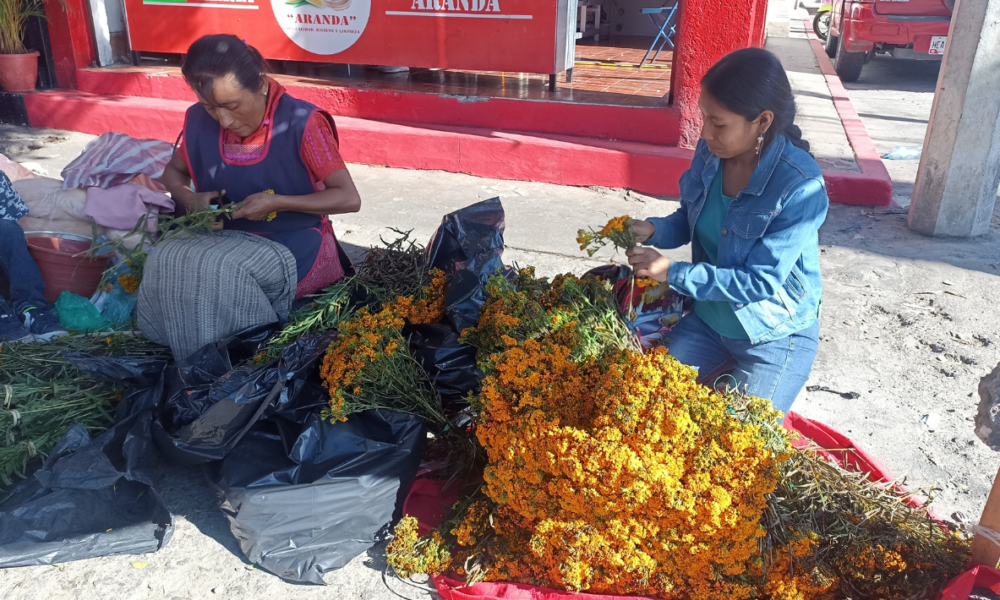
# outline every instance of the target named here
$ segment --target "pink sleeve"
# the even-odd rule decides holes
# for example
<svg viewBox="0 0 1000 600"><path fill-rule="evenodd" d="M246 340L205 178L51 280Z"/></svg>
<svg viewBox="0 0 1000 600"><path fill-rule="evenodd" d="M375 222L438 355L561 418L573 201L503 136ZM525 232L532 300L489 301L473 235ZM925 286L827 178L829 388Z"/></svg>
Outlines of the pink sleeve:
<svg viewBox="0 0 1000 600"><path fill-rule="evenodd" d="M331 125L322 112L316 111L310 117L302 140L301 155L308 168L315 183L322 182L330 175L347 167L340 154L338 142Z"/></svg>

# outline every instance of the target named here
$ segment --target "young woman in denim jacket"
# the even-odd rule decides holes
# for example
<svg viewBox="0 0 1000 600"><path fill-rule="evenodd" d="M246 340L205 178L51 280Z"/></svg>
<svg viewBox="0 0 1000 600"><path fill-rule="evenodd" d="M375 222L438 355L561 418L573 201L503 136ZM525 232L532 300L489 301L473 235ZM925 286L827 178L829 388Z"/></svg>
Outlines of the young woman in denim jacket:
<svg viewBox="0 0 1000 600"><path fill-rule="evenodd" d="M680 361L698 369L705 382L731 369L736 383L754 396L771 399L777 409L787 412L808 378L817 353L821 296L818 232L827 215L828 199L820 168L810 154L798 127L794 125L795 105L789 82L778 58L763 49L748 48L724 56L703 78L700 105L705 123L692 165L680 178L681 208L670 216L633 222L633 230L645 245L668 250L691 243L692 263L671 261L650 247L638 247L627 252L636 275L668 283L673 290L694 299L694 308L672 331L668 349Z"/></svg>

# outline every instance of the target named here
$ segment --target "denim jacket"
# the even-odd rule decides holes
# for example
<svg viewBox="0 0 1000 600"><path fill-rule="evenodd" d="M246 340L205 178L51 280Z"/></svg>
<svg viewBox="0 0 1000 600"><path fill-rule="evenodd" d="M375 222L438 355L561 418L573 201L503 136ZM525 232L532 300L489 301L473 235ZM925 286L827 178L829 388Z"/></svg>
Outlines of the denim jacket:
<svg viewBox="0 0 1000 600"><path fill-rule="evenodd" d="M662 249L673 249L692 243L692 263L673 262L668 273L669 286L677 292L700 301L728 301L754 345L775 340L808 328L819 317L822 287L819 262L818 231L826 217L829 202L820 168L809 154L779 134L766 149L747 186L732 202L725 218L719 245L717 266L711 265L693 230L722 161L700 140L690 167L680 178L681 208L669 217L648 219L657 229L646 244Z"/></svg>

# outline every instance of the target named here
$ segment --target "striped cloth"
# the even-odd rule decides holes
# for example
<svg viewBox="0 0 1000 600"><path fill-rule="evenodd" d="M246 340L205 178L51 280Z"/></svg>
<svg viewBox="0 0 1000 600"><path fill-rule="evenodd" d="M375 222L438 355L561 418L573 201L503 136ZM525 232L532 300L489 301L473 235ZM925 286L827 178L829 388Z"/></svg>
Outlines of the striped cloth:
<svg viewBox="0 0 1000 600"><path fill-rule="evenodd" d="M287 320L296 291L296 259L286 247L261 236L235 231L221 231L214 233L193 233L158 244L152 249L144 267L143 277L138 293L137 318L140 331L151 341L170 346L176 361L182 360L205 345L217 342L251 327Z"/></svg>
<svg viewBox="0 0 1000 600"><path fill-rule="evenodd" d="M62 171L63 189L67 190L82 187L95 187L108 188L127 183L139 174L145 174L154 179L160 178L173 153L173 145L162 141L149 139L137 140L121 133L111 132L102 135L88 143L81 155L74 160Z"/></svg>

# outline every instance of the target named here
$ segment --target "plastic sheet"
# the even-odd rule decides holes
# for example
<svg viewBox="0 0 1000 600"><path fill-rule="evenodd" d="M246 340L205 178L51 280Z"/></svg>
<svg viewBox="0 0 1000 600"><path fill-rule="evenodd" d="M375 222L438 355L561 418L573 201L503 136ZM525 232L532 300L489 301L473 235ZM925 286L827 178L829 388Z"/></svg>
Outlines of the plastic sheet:
<svg viewBox="0 0 1000 600"><path fill-rule="evenodd" d="M88 299L76 294L64 290L57 299L54 306L61 325L68 330L79 333L85 333L108 330L109 325L98 310Z"/></svg>
<svg viewBox="0 0 1000 600"><path fill-rule="evenodd" d="M425 434L423 421L417 417L385 411L368 411L350 416L347 422L328 423L313 412L301 426L277 418L259 422L235 447L223 461L206 466L206 472L222 497L222 508L244 553L252 563L290 582L323 583L323 574L341 567L374 544L377 533L392 520L419 466ZM309 394L300 394L296 402L311 404Z"/></svg>
<svg viewBox="0 0 1000 600"><path fill-rule="evenodd" d="M985 565L975 565L966 572L951 580L938 596L938 600L992 600L1000 591L1000 571Z"/></svg>
<svg viewBox="0 0 1000 600"><path fill-rule="evenodd" d="M148 474L155 453L149 443L148 420L137 415L119 423L92 442L84 426L76 425L65 434L43 465L33 476L14 487L0 502L0 568L58 563L102 556L155 552L170 541L174 525L173 518L153 486Z"/></svg>
<svg viewBox="0 0 1000 600"><path fill-rule="evenodd" d="M252 329L226 341L206 346L186 359L166 368L163 379L164 397L158 416L152 427L153 438L158 448L169 461L184 464L201 464L223 458L275 402L279 402L286 383L299 374L304 374L314 369L335 334L330 332L305 336L284 351L278 359L268 364L232 366L252 357L263 348L273 329L265 327Z"/></svg>
<svg viewBox="0 0 1000 600"><path fill-rule="evenodd" d="M661 344L668 338L670 332L683 315L685 299L671 290L666 284L643 289L630 284L631 268L620 265L608 265L593 269L587 273L614 282L614 287L623 319L631 331L635 333L643 347L648 348Z"/></svg>
<svg viewBox="0 0 1000 600"><path fill-rule="evenodd" d="M467 395L478 390L482 374L478 371L476 363L476 350L473 346L459 342L459 334L448 325L440 324L407 326L402 333L409 338L410 347L418 361L428 374L435 388L441 396L446 415L454 422L454 416L468 409Z"/></svg>
<svg viewBox="0 0 1000 600"><path fill-rule="evenodd" d="M426 263L429 268L439 268L449 276L449 287L446 299L446 313L448 321L457 332L478 324L480 310L487 300L485 286L489 277L504 270L503 260L505 213L499 198L492 198L472 205L447 215L429 242L426 252Z"/></svg>

